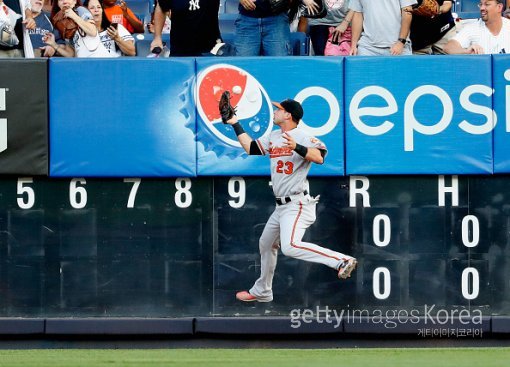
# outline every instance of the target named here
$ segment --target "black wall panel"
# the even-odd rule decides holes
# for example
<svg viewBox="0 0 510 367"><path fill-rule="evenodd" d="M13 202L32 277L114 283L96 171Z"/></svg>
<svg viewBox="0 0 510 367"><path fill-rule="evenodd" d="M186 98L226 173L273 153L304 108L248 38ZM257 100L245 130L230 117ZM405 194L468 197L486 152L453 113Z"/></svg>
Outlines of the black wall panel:
<svg viewBox="0 0 510 367"><path fill-rule="evenodd" d="M322 195L317 210L317 221L306 233L304 239L358 257L359 267L350 279L343 281L337 279L335 270L280 255L273 285L274 301L266 304L242 303L234 299L237 291L250 288L260 273L258 238L274 207L274 199L267 177L178 179L60 179L3 177L0 182L0 316L64 317L119 316L146 317L225 316L288 316L292 310L355 310L372 313L382 310L416 310L421 314L432 305L437 309L482 310L484 314L510 315L510 191L507 176L481 177L444 177L444 185L457 187L454 194L447 192L441 205L440 176L376 176L364 178L369 181L368 198L353 194L356 183L353 178L311 178L310 183L312 195Z"/></svg>

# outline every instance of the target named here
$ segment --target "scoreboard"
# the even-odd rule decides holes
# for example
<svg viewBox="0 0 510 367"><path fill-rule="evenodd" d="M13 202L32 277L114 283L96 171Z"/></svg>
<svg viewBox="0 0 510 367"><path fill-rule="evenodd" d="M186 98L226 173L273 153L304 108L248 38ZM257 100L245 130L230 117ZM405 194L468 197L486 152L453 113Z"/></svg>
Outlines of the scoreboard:
<svg viewBox="0 0 510 367"><path fill-rule="evenodd" d="M136 178L79 178L57 179L7 176L0 180L0 312L3 317L101 316L170 317L197 316L288 316L293 310L326 307L330 309L365 310L369 314L383 310L403 310L421 315L432 307L444 310L479 310L485 315L510 315L510 193L507 176L379 176L313 177L309 179L312 196L320 195L316 222L306 231L305 240L357 257L359 267L348 280L338 280L333 269L279 255L273 287L274 301L267 304L245 304L235 300L236 291L249 289L260 273L259 236L275 205L268 177Z"/></svg>

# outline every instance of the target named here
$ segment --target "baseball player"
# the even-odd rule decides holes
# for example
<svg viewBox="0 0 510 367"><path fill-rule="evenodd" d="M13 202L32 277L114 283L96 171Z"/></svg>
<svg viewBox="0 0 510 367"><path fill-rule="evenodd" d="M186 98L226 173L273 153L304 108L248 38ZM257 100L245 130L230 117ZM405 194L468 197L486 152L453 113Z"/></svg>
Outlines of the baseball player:
<svg viewBox="0 0 510 367"><path fill-rule="evenodd" d="M280 247L284 255L307 261L324 264L336 270L340 279L348 278L357 265L357 260L350 256L310 243L301 241L305 231L316 219L315 211L318 198L310 197L307 176L312 162L322 164L327 151L326 146L320 141L297 128L299 122L303 116L302 106L295 100L287 99L279 103L272 102L277 108L274 112L274 123L281 128L258 140L253 140L243 129L235 115L225 121L232 126L242 147L249 155L269 155L270 159L272 187L276 198L276 207L265 227L259 241L259 246L261 257L261 275L250 290L238 292L235 297L241 301L269 302L273 300L272 283L277 261L278 248Z"/></svg>

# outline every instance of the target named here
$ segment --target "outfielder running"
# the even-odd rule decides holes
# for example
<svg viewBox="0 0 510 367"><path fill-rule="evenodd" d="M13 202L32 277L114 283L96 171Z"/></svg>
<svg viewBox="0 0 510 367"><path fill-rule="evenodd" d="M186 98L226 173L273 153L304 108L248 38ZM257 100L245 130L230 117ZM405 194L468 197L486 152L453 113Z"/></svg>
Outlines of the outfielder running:
<svg viewBox="0 0 510 367"><path fill-rule="evenodd" d="M293 99L286 99L280 103L272 102L277 108L274 112L274 123L281 128L273 131L269 135L254 141L243 129L235 115L222 119L232 126L242 147L250 155L270 155L272 188L276 198L276 207L265 227L259 241L259 248L261 256L261 275L250 290L238 292L235 297L241 301L269 302L273 300L272 283L277 261L278 250L280 246L284 255L311 262L323 264L337 270L338 278L347 279L358 263L355 258L302 240L306 230L316 219L315 211L318 198L310 197L307 176L312 162L322 164L327 151L326 147L321 141L296 128L303 115L302 105Z"/></svg>

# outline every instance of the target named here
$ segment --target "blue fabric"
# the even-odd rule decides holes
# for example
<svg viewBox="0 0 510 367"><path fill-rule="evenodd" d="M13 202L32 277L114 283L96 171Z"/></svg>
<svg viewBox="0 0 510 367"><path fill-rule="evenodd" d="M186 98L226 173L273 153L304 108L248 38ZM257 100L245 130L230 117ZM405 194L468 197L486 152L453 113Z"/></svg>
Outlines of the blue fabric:
<svg viewBox="0 0 510 367"><path fill-rule="evenodd" d="M236 29L235 45L237 56L257 56L261 55L268 56L288 56L292 54L290 43L290 35L289 20L287 14L282 13L278 15L262 18L256 18L245 16L240 13L235 23Z"/></svg>

